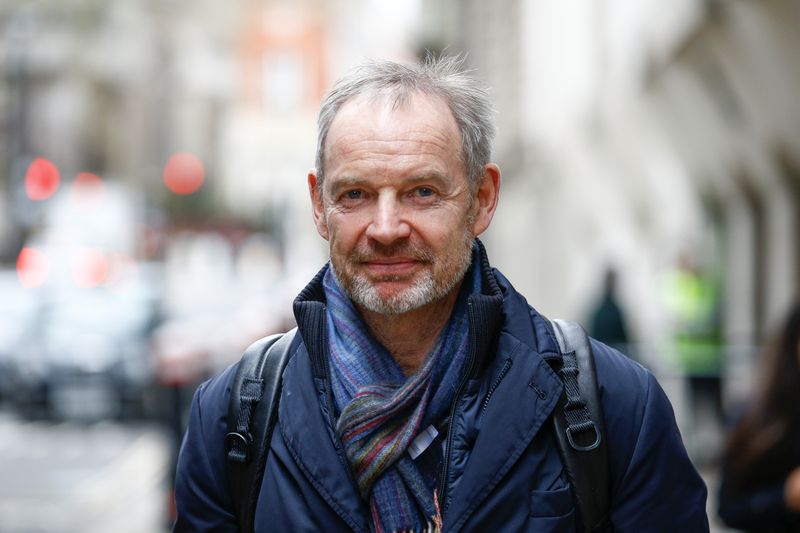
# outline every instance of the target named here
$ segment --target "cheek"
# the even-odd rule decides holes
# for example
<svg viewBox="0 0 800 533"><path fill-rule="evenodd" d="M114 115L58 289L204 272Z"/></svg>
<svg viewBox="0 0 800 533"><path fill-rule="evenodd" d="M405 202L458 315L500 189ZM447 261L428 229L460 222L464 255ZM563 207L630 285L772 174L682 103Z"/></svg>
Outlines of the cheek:
<svg viewBox="0 0 800 533"><path fill-rule="evenodd" d="M332 247L342 251L352 247L358 241L359 235L364 233L358 220L350 215L334 214L330 214L327 219L328 238Z"/></svg>
<svg viewBox="0 0 800 533"><path fill-rule="evenodd" d="M462 211L457 212L442 213L435 217L425 217L416 222L414 226L418 232L427 241L431 243L435 243L440 246L451 246L461 242L466 231L472 234L473 217Z"/></svg>

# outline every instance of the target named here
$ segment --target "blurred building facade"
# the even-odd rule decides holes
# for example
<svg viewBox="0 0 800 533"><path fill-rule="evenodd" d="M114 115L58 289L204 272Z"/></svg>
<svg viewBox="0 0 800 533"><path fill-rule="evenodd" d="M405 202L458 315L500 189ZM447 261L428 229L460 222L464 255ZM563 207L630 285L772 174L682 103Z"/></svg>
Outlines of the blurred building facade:
<svg viewBox="0 0 800 533"><path fill-rule="evenodd" d="M0 7L0 265L13 270L22 248L39 239L59 196L68 195L80 173L90 173L144 200L143 216L137 219L134 259L163 265L163 289L159 287L164 323L155 334L155 350L204 361L235 357L251 340L291 322L291 301L326 259L326 248L312 224L305 176L314 163L317 107L326 89L344 70L372 56L413 61L417 12L413 6L349 0L344 2L265 0L143 2L79 0L31 2L13 0ZM201 188L189 194L177 194L165 185L168 163L175 154L187 154L199 163ZM52 198L32 198L26 192L27 176L35 159L44 158L59 175ZM26 297L39 298L45 289L27 292ZM376 22L361 29L363 20Z"/></svg>
<svg viewBox="0 0 800 533"><path fill-rule="evenodd" d="M744 1L681 0L666 7L660 2L507 0L490 4L478 1L432 0L426 2L425 42L467 54L467 61L492 86L500 118L495 158L505 172L501 208L486 238L491 243L495 262L520 284L535 306L550 315L582 317L599 285L604 266L619 268L623 304L629 309L635 337L646 346L666 346L672 325L663 298L663 276L687 254L722 286L721 326L734 360L762 341L800 289L800 101L792 95L800 83L800 37L795 30L800 19L800 5L790 0Z"/></svg>
<svg viewBox="0 0 800 533"><path fill-rule="evenodd" d="M800 105L791 92L800 80L799 6L790 0L678 0L665 10L660 2L503 0L491 4L474 0L422 0L418 3L239 0L225 3L68 0L64 2L6 2L1 9L0 117L0 246L4 263L12 264L23 242L36 231L47 203L27 199L21 185L31 159L41 156L56 162L66 184L79 172L91 172L143 192L153 209L145 225L166 226L160 250L145 238L140 253L157 255L176 276L192 267L191 235L215 231L228 243L225 254L235 263L249 234L260 233L269 270L277 253L285 303L325 258L325 248L311 225L303 176L313 163L316 106L330 83L348 67L372 56L409 60L426 48L467 53L467 62L492 87L499 127L495 157L505 174L501 210L487 235L496 261L544 313L585 319L607 266L620 270L620 302L628 308L634 337L646 346L667 344L672 321L663 299L663 277L686 255L722 286L722 326L727 343L746 352L761 341L800 288ZM186 198L170 195L161 182L164 164L175 151L196 154L204 165L205 181L199 192ZM238 266L215 273L221 280Z"/></svg>

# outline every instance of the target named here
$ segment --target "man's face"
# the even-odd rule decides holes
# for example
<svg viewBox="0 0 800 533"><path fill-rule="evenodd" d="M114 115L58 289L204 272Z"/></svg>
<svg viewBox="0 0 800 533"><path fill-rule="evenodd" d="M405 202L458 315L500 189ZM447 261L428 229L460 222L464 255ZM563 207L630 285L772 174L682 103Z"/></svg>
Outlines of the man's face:
<svg viewBox="0 0 800 533"><path fill-rule="evenodd" d="M332 266L343 288L357 305L370 311L383 314L400 314L422 307L449 294L457 287L470 263L472 241L488 224L476 196L471 193L460 154L461 138L454 119L445 103L437 98L414 94L394 110L386 100L362 95L346 103L337 114L327 136L324 181L320 191L313 171L309 176L316 225L321 235L329 241Z"/></svg>

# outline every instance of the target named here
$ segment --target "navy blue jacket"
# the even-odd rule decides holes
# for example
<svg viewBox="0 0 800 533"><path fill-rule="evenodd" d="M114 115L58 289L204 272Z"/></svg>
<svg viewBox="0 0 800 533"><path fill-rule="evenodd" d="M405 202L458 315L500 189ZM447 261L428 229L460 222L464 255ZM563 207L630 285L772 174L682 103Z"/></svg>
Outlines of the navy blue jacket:
<svg viewBox="0 0 800 533"><path fill-rule="evenodd" d="M475 257L483 276L483 294L470 296L471 353L461 393L455 400L444 458L442 505L444 531L493 531L570 532L579 530L573 496L554 440L551 416L564 387L547 360L560 357L549 323L537 313L498 271L491 269L481 246ZM258 532L369 532L369 511L353 482L332 419L325 328L325 298L321 283L324 268L296 299L294 309L300 333L291 347L292 355L284 374L279 413L256 510L255 527ZM668 399L654 377L641 366L603 344L593 341L609 449L611 517L616 532L708 532L705 485L686 455ZM224 440L230 384L235 372L235 364L198 388L193 401L189 423L179 457L176 482L177 520L174 531L238 531L226 479Z"/></svg>

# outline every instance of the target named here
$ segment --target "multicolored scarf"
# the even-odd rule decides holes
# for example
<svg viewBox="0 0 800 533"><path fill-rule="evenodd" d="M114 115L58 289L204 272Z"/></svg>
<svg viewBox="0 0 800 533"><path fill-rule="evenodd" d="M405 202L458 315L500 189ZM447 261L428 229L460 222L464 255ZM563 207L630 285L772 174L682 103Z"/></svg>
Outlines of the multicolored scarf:
<svg viewBox="0 0 800 533"><path fill-rule="evenodd" d="M416 373L407 378L393 357L371 334L354 305L341 288L330 267L322 280L327 300L327 318L333 397L340 414L336 429L341 438L353 473L363 498L369 502L374 532L383 532L432 530L430 526L437 514L434 491L427 486L416 464L406 452L409 446L421 430L443 419L448 413L463 372L468 348L468 333L467 298L471 293L480 291L480 273L468 270L451 317L422 366Z"/></svg>

